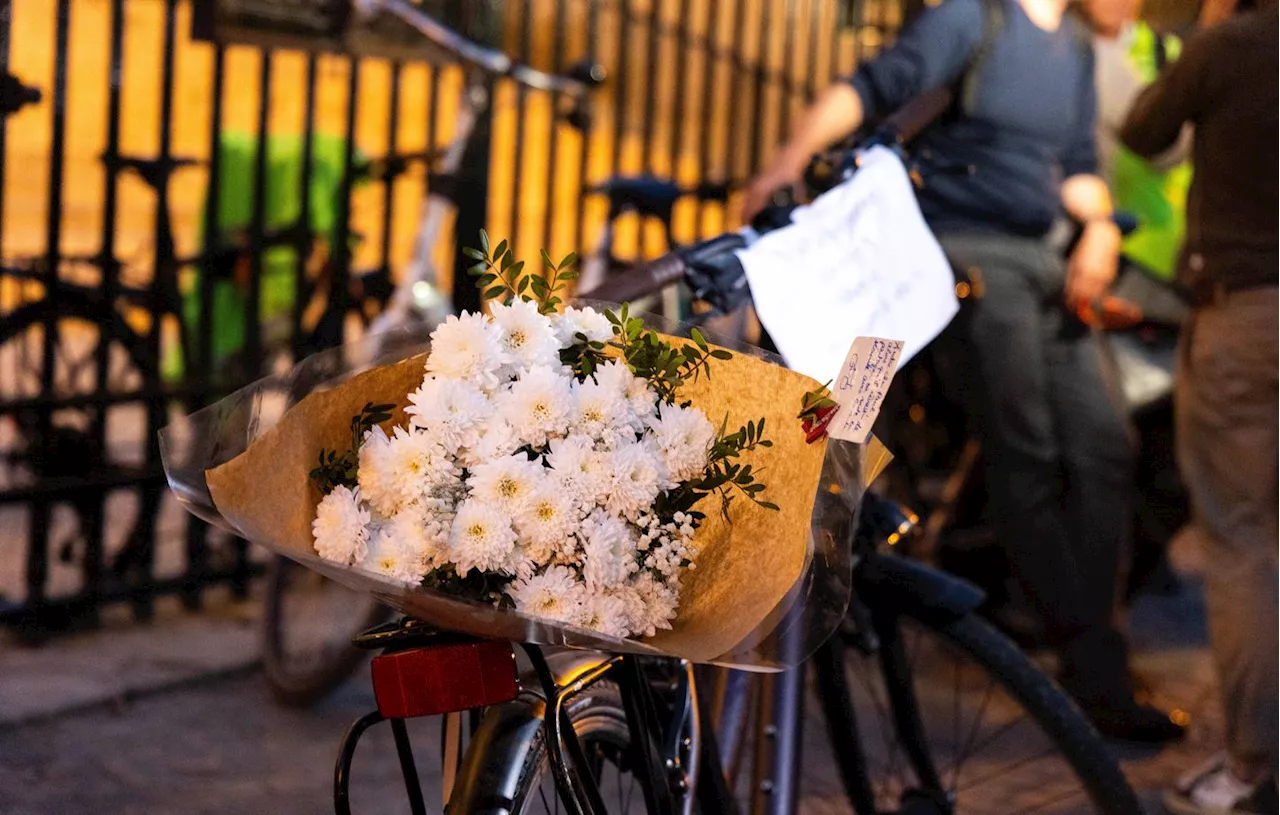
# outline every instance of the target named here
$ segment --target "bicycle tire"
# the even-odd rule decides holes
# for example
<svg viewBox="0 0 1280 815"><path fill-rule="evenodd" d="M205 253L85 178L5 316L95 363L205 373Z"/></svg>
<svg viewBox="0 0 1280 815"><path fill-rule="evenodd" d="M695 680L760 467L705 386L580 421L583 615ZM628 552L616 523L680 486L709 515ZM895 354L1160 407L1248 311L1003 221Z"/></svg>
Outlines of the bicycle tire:
<svg viewBox="0 0 1280 815"><path fill-rule="evenodd" d="M528 738L501 739L475 738L472 743L481 747L493 745L493 754L483 756L468 755L464 766L478 769L474 775L466 772L459 776L458 784L466 784L466 789L455 789L448 808L457 815L531 815L541 803L550 811L553 805L548 788L553 792L545 729L538 720L536 733ZM594 747L603 743L624 754L630 743L630 734L619 687L611 681L601 679L566 700L565 709L586 754L591 757ZM544 704L540 696L527 692L510 705L527 705L537 715L528 721L540 719ZM626 803L636 803L643 810L643 798L637 788ZM482 728L492 724L487 719Z"/></svg>
<svg viewBox="0 0 1280 815"><path fill-rule="evenodd" d="M1050 740L1073 770L1097 811L1106 815L1130 815L1143 811L1137 797L1105 743L1068 695L1033 664L1015 644L974 613L946 618L915 612L908 606L898 611L961 653L1013 698ZM832 682L846 682L841 658L837 660L841 671L836 675L827 664L828 672L819 675L821 701L834 751L841 736L834 730L845 710L833 708L841 699L840 690ZM841 649L844 645L834 638L825 648ZM826 657L841 653L827 650Z"/></svg>
<svg viewBox="0 0 1280 815"><path fill-rule="evenodd" d="M298 708L310 707L329 694L353 675L367 655L350 644L325 655L312 670L301 672L292 669L282 647L284 639L284 628L287 624L284 605L291 570L304 569L282 555L272 559L268 571L262 634L262 657L264 674L272 696L283 705ZM393 615L392 609L374 604L360 624L357 633L386 621Z"/></svg>

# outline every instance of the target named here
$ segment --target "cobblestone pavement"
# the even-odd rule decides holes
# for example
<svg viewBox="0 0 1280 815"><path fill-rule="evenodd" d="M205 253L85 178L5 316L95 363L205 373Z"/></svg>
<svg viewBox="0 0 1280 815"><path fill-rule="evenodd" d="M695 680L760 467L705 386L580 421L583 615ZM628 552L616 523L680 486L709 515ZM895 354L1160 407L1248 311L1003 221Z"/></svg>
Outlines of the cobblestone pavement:
<svg viewBox="0 0 1280 815"><path fill-rule="evenodd" d="M354 680L313 711L299 712L274 706L259 675L240 673L51 719L0 729L0 813L7 815L154 815L173 813L330 813L330 787L337 744L348 723L372 707L365 682ZM1125 770L1154 813L1159 788L1212 752L1221 739L1221 725L1197 590L1172 598L1146 599L1131 619L1137 671L1161 703L1190 711L1194 722L1187 742L1160 752L1120 751ZM353 811L357 813L407 812L389 733L378 727L361 748L354 766ZM841 794L816 705L811 697L802 776L803 815L850 812ZM1061 781L1061 772L1046 768L1015 790L1005 789L976 801L974 812L1010 813L1031 811L1043 788ZM435 722L410 723L429 801L439 801ZM4 674L5 655L0 653L0 677ZM1012 749L1026 749L1026 743L1017 740Z"/></svg>

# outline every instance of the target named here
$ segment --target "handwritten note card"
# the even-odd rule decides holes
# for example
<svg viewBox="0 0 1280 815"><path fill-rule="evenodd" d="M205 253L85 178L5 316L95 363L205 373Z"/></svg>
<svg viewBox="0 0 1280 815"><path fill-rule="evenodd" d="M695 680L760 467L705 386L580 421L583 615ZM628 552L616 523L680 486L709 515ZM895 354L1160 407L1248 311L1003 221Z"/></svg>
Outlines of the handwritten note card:
<svg viewBox="0 0 1280 815"><path fill-rule="evenodd" d="M790 367L823 382L833 378L851 342L858 336L888 337L904 341L903 358L910 359L946 326L958 309L951 267L920 213L906 169L894 154L880 147L861 155L860 168L851 179L793 213L790 226L766 234L739 255L751 288L756 312Z"/></svg>
<svg viewBox="0 0 1280 815"><path fill-rule="evenodd" d="M832 437L859 443L866 443L905 346L902 341L871 337L858 337L849 350L839 374L832 386L832 398L840 405L828 427L828 434Z"/></svg>

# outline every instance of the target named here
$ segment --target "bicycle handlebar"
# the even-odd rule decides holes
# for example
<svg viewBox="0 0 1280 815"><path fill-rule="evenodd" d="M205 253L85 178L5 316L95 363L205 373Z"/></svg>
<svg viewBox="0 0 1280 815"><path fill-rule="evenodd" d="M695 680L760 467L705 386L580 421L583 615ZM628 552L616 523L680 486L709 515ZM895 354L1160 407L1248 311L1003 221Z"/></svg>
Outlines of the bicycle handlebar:
<svg viewBox="0 0 1280 815"><path fill-rule="evenodd" d="M603 71L595 64L569 75L555 74L538 70L515 61L502 52L479 45L439 22L407 0L353 0L353 5L360 14L370 16L379 12L391 14L412 27L430 42L459 60L490 75L509 78L532 89L565 94L578 97L583 96L593 87L603 81Z"/></svg>

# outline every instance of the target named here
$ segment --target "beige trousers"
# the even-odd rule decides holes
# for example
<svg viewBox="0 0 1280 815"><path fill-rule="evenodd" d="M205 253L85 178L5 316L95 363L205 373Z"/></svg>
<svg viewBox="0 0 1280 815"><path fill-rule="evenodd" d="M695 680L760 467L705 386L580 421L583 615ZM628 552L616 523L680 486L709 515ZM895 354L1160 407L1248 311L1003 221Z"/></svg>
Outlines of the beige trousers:
<svg viewBox="0 0 1280 815"><path fill-rule="evenodd" d="M1213 653L1221 684L1227 724L1227 748L1236 761L1275 766L1277 759L1277 618L1278 482L1277 287L1267 287L1228 293L1215 304L1195 309L1182 338L1177 394L1177 425L1179 460L1193 503L1193 530L1204 548L1206 565L1205 586Z"/></svg>

